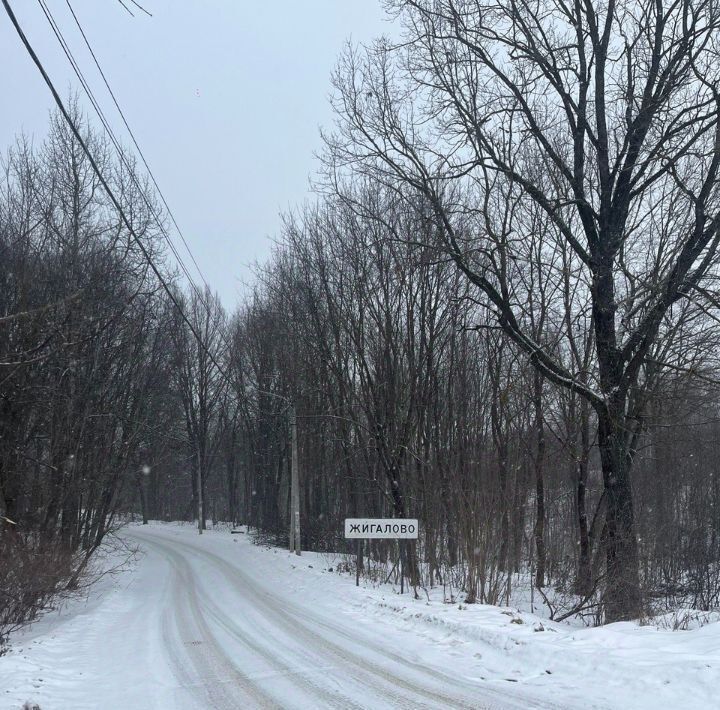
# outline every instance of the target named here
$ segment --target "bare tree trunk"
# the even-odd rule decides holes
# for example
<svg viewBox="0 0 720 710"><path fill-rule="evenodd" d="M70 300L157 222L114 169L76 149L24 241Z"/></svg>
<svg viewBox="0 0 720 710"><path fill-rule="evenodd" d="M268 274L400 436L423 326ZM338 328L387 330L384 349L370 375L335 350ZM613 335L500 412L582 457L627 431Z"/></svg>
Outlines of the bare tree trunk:
<svg viewBox="0 0 720 710"><path fill-rule="evenodd" d="M535 476L536 510L536 519L534 533L537 560L536 565L535 585L539 590L545 586L546 564L545 531L545 496L544 463L546 446L544 432L542 405L542 375L536 370L533 374L534 384L533 402L534 408L536 436Z"/></svg>
<svg viewBox="0 0 720 710"><path fill-rule="evenodd" d="M641 600L639 580L637 541L634 528L634 511L627 450L623 442L624 433L609 413L599 415L599 446L606 499L606 564L607 584L604 595L606 621L626 620L638 617L641 612Z"/></svg>
<svg viewBox="0 0 720 710"><path fill-rule="evenodd" d="M589 406L583 399L580 403L580 449L577 461L574 465L577 474L576 491L576 501L579 544L578 566L576 584L576 592L582 596L588 595L592 589L593 584L592 573L592 553L588 526L587 503L586 499L590 444L589 439Z"/></svg>

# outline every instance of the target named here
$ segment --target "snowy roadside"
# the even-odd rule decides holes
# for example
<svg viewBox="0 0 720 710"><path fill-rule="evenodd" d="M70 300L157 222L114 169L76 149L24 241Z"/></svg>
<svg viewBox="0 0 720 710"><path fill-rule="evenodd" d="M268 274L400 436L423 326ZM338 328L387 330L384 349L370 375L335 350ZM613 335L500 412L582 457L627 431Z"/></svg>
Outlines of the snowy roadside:
<svg viewBox="0 0 720 710"><path fill-rule="evenodd" d="M336 573L337 565L329 555L305 552L300 558L280 549L250 544L246 535L222 535L224 545L242 544L252 562L251 574L263 575L267 584L318 611L352 618L356 624L374 626L380 634L390 627L412 638L421 637L425 642L412 648L420 662L441 668L450 666L465 677L502 689L515 683L536 698L576 708L655 709L659 702L676 709L706 709L718 706L717 688L720 677L720 620L685 632L628 622L590 628L555 623L540 616L506 607L443 603L441 589L416 601L408 591L402 596L390 584L374 587L363 580L357 589L352 575Z"/></svg>
<svg viewBox="0 0 720 710"><path fill-rule="evenodd" d="M143 601L158 607L164 598L163 584L155 585L143 560L142 552L129 560L125 551L105 550L96 564L101 570L117 569L113 573L102 576L89 590L86 595L67 600L55 611L47 613L29 627L11 636L9 652L0 658L0 710L19 710L26 701L32 708L34 702L42 710L71 710L97 708L146 707L147 699L154 697L153 684L173 681L155 647L138 647L139 629L151 623L142 613ZM133 687L132 697L136 704L114 704L112 698L124 696ZM125 631L121 636L113 632L119 626Z"/></svg>
<svg viewBox="0 0 720 710"><path fill-rule="evenodd" d="M354 631L359 638L378 639L398 649L407 660L488 689L542 701L565 708L654 708L659 702L677 709L717 708L717 682L720 675L720 622L687 631L674 631L629 623L614 624L601 628L580 628L552 622L530 613L494 606L446 604L436 597L415 600L408 592L401 596L390 585L354 587L354 577L336 572L337 566L325 555L306 552L299 558L283 550L253 544L247 535L230 535L227 530L209 531L200 538L190 525L151 524L152 533L166 539L185 542L231 562L285 604L301 608L310 622L320 627L330 620ZM102 580L86 604L76 601L13 638L11 652L0 659L0 709L17 710L25 700L35 700L43 710L85 707L181 707L174 694L175 681L158 621L168 604L167 584L150 552L134 567Z"/></svg>

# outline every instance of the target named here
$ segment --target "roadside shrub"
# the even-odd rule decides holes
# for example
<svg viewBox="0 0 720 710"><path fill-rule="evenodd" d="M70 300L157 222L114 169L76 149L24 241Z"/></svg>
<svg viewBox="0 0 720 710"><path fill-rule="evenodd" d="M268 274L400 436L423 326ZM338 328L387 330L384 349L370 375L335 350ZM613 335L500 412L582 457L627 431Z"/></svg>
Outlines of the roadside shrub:
<svg viewBox="0 0 720 710"><path fill-rule="evenodd" d="M77 572L77 564L73 555L56 544L46 544L38 535L24 535L11 531L0 533L0 655L5 648L10 633L32 622L42 613L51 609L60 599L69 594L68 585Z"/></svg>

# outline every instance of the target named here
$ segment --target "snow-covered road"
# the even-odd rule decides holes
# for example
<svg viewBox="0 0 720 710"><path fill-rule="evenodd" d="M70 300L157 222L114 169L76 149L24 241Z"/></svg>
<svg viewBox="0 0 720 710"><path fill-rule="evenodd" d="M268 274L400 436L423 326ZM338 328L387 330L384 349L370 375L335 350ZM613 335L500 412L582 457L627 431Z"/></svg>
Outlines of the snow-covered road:
<svg viewBox="0 0 720 710"><path fill-rule="evenodd" d="M148 526L130 525L121 537L142 551L136 562L114 576L101 579L87 600L77 600L13 637L11 651L0 659L0 710L19 710L26 700L37 702L42 710L169 710L283 708L319 709L324 708L558 708L655 710L659 706L689 710L716 708L720 649L720 624L715 613L691 630L676 632L655 625L626 622L595 629L558 624L528 612L506 607L447 603L440 588L417 600L387 584L356 588L347 574L338 574L339 558L311 552L296 558L284 550L253 544L247 534L231 535L226 528L199 536L190 525L156 523ZM118 559L115 552L104 563Z"/></svg>
<svg viewBox="0 0 720 710"><path fill-rule="evenodd" d="M131 534L149 551L145 564L169 567L167 592L169 599L165 605L160 626L163 648L179 681L172 700L176 707L252 708L454 708L527 707L526 701L516 705L481 691L458 678L415 663L387 638L364 634L362 629L341 622L277 593L250 572L241 554L230 560L192 542L165 536L156 528L151 531L134 530Z"/></svg>
<svg viewBox="0 0 720 710"><path fill-rule="evenodd" d="M420 662L417 652L428 640L351 614L343 616L333 604L326 606L293 585L292 574L285 580L276 574L278 557L249 543L245 536L213 533L199 537L189 527L167 526L132 527L124 533L125 538L141 547L143 553L132 571L123 573L110 588L95 594L88 604L51 621L42 620L0 664L1 708L16 709L29 697L44 710L151 708L164 709L341 708L514 708L550 707L492 689L462 677L451 665Z"/></svg>

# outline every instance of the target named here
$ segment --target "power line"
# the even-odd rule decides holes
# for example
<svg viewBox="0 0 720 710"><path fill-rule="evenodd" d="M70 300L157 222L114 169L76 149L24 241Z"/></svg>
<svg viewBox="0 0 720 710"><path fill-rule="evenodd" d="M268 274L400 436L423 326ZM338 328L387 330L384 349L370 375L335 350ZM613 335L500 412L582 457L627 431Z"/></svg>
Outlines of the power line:
<svg viewBox="0 0 720 710"><path fill-rule="evenodd" d="M210 315L211 309L203 294L198 288L158 214L146 195L142 185L138 181L133 168L128 162L124 152L91 87L74 56L70 47L45 0L38 1L54 33L104 128L115 148L120 159L126 167L140 194L154 217L163 236L199 302ZM207 291L211 290L159 186L134 135L114 93L70 2L66 0L69 9L88 48L118 111L147 170L183 242L188 253L194 264ZM223 344L228 351L232 349L226 333L222 328L219 333ZM234 386L233 381L221 372L229 385Z"/></svg>
<svg viewBox="0 0 720 710"><path fill-rule="evenodd" d="M131 0L132 4L134 5L144 13L150 17L154 16L146 9L135 0Z"/></svg>
<svg viewBox="0 0 720 710"><path fill-rule="evenodd" d="M147 9L134 0L129 0L133 5L145 14L152 18L153 15ZM133 17L135 17L135 15L129 7L125 3L123 0L118 0L119 4Z"/></svg>
<svg viewBox="0 0 720 710"><path fill-rule="evenodd" d="M146 205L151 212L164 238L200 302L209 310L209 307L196 285L183 260L172 241L163 223L139 182L135 174L133 167L128 161L123 149L82 71L52 13L44 0L37 0L40 6L72 68L111 141L118 153L120 160L126 167L130 176L141 195ZM205 287L210 289L205 281Z"/></svg>
<svg viewBox="0 0 720 710"><path fill-rule="evenodd" d="M133 169L128 163L121 146L101 107L61 31L45 0L38 0L65 54L120 157L127 167L129 172L146 204L151 211L169 247L200 303L210 313L210 306L198 288L166 229L144 192L143 187L138 183ZM69 0L65 0L109 93L122 119L160 197L188 253L194 264L207 291L211 291L174 215L154 175L115 95ZM231 348L225 332L221 329L220 337L229 352Z"/></svg>
<svg viewBox="0 0 720 710"><path fill-rule="evenodd" d="M118 0L118 1L125 10L133 17L135 16L133 12L130 9L123 1L124 0Z"/></svg>
<svg viewBox="0 0 720 710"><path fill-rule="evenodd" d="M204 285L209 288L200 268L192 253L181 229L154 175L115 95L80 22L69 0L65 1L78 28L98 70L118 112L147 171L189 255Z"/></svg>
<svg viewBox="0 0 720 710"><path fill-rule="evenodd" d="M123 149L71 50L58 24L44 0L38 1L54 33L104 128L115 148L121 161L126 167L143 200L152 214L163 236L199 302L210 315L211 309L203 294L198 288L183 261L163 223L138 180L132 165L128 161ZM211 290L196 262L163 196L164 202L198 271L208 292ZM99 64L95 59L98 68L127 128L131 130ZM228 384L235 386L232 380L211 355L212 360ZM226 334L222 328L219 332L223 344L228 351L232 350ZM206 345L192 326L192 332L203 349L210 355ZM133 134L133 140L149 173L152 173ZM187 318L173 297L173 302L185 321L189 325ZM73 12L73 15L92 54L92 49ZM150 175L158 191L161 191L153 175ZM68 2L71 12L72 8ZM163 287L167 289L163 282Z"/></svg>
<svg viewBox="0 0 720 710"><path fill-rule="evenodd" d="M57 106L89 161L92 168L131 236L136 243L151 269L160 283L183 320L191 332L217 369L228 383L233 383L231 379L207 347L193 325L184 312L160 271L154 263L150 254L140 238L136 233L118 200L114 194L82 137L78 128L68 112L53 83L21 27L10 5L8 0L2 0L4 8L20 39L44 80L50 91Z"/></svg>
<svg viewBox="0 0 720 710"><path fill-rule="evenodd" d="M209 313L210 308L196 284L158 214L146 194L143 187L138 180L133 167L128 161L123 149L82 71L70 48L68 43L52 13L44 0L37 0L40 6L82 87L116 150L121 161L126 167L130 176L151 213L171 251L199 301ZM204 284L209 291L210 289L202 274L198 269ZM194 261L188 246L183 237L184 243Z"/></svg>

